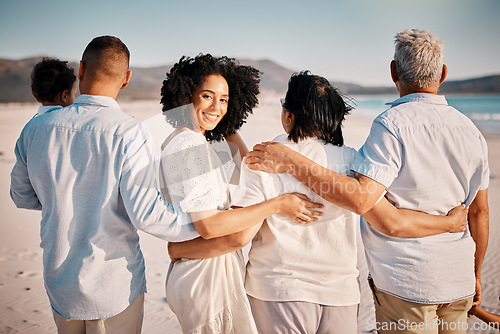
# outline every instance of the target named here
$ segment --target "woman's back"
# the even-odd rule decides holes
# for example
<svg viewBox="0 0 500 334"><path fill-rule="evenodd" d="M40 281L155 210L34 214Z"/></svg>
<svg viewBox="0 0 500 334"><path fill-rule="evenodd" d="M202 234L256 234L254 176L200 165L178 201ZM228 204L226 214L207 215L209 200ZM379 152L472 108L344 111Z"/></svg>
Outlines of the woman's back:
<svg viewBox="0 0 500 334"><path fill-rule="evenodd" d="M357 257L356 234L359 217L351 212L326 201L292 176L286 173L278 174L251 171L245 167L237 194L236 204L243 206L254 204L286 193L297 192L307 195L312 201L325 204L324 215L317 221L306 225L295 223L280 215L273 215L267 219L253 241L247 268L246 287L248 294L258 299L278 301L305 301L333 306L352 305L359 302L358 272L356 268ZM284 134L273 141L281 142L310 159L327 168L346 175L350 173L350 167L356 151L346 146L339 147L317 139L308 139L296 143L289 141Z"/></svg>

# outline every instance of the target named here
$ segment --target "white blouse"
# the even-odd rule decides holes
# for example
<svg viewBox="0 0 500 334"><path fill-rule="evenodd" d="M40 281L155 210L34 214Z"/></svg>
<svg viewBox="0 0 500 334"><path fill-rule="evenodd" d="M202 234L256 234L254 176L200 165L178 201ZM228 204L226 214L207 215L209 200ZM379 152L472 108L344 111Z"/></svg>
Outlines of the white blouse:
<svg viewBox="0 0 500 334"><path fill-rule="evenodd" d="M214 258L195 260L182 259L171 265L167 276L166 293L169 306L176 315L184 333L257 333L244 287L245 266L242 252L240 250ZM217 209L224 210L230 208L229 180L235 168L228 145L225 141L208 143L203 134L187 130L176 135L164 148L160 164L160 182L163 196L172 202L180 205L184 212L199 212Z"/></svg>
<svg viewBox="0 0 500 334"><path fill-rule="evenodd" d="M266 301L301 301L334 306L346 306L360 303L360 295L358 281L356 236L360 218L353 213L326 201L288 173L275 174L253 171L243 164L239 186L233 198L233 205L248 206L288 193L296 192L305 194L315 202L324 203L323 215L317 221L306 225L297 223L287 217L277 214L268 217L255 237L249 255L245 285L248 295ZM284 134L273 141L281 142L324 167L342 174L348 175L356 152L353 148L344 146L340 147L315 139L309 139L296 143L290 142Z"/></svg>

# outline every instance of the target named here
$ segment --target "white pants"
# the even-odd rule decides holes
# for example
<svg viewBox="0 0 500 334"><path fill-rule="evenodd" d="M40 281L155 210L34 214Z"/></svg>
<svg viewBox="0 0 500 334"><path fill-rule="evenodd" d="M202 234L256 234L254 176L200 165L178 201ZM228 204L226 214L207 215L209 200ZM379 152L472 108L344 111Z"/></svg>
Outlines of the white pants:
<svg viewBox="0 0 500 334"><path fill-rule="evenodd" d="M282 334L291 333L298 333L311 334L315 333L342 334L357 334L357 322L358 304L347 306L329 306L306 302L282 302L266 301L254 298L248 295L249 300L257 327L259 333L278 333Z"/></svg>
<svg viewBox="0 0 500 334"><path fill-rule="evenodd" d="M130 305L122 312L112 317L103 319L91 320L70 320L62 317L53 310L53 316L58 330L58 334L127 334L141 334L144 310L144 293L138 295Z"/></svg>

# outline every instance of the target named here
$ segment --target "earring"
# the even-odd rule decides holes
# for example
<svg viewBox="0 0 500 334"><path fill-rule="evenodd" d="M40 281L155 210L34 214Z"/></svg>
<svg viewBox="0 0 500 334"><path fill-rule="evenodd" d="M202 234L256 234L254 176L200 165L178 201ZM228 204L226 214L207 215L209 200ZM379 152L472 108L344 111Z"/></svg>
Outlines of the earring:
<svg viewBox="0 0 500 334"><path fill-rule="evenodd" d="M286 118L290 121L287 123L286 124L284 120L282 121L284 125L288 126L289 125L290 125L292 120L290 119L292 118Z"/></svg>

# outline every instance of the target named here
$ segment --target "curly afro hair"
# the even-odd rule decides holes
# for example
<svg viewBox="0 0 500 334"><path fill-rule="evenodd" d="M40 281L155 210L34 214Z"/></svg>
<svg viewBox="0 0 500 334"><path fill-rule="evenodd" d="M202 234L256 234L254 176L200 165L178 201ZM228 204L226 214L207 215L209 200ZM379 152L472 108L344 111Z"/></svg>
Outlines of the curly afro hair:
<svg viewBox="0 0 500 334"><path fill-rule="evenodd" d="M175 128L186 127L192 128L192 123L189 112L189 108L181 108L181 115L171 109L190 104L193 94L207 76L212 75L221 75L227 81L229 89L229 100L227 112L218 125L212 130L205 131L205 138L210 141L219 141L228 136L235 133L245 122L245 120L258 103L259 85L261 72L250 66L240 65L235 59L226 57L214 57L209 54L200 54L194 58L183 56L172 68L163 82L161 90L161 98L162 110L168 123Z"/></svg>
<svg viewBox="0 0 500 334"><path fill-rule="evenodd" d="M34 67L31 73L31 87L33 95L39 102L54 102L56 96L66 90L70 93L76 80L73 68L68 66L68 62L53 58L43 58L43 60L37 63Z"/></svg>

